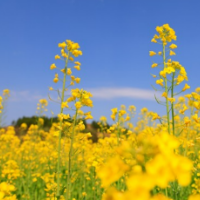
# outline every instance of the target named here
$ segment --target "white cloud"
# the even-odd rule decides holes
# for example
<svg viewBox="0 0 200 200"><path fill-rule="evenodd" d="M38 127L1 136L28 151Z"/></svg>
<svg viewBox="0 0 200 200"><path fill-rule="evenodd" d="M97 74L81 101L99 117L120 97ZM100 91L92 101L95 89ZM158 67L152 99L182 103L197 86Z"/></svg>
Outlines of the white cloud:
<svg viewBox="0 0 200 200"><path fill-rule="evenodd" d="M157 97L158 95L158 93L153 90L141 89L141 88L121 87L104 87L100 88L87 88L86 90L92 93L94 99L110 100L118 98L122 98L139 99L148 100L152 101L155 100L154 95L155 93ZM16 102L34 102L44 98L48 100L49 100L48 95L39 94L38 92L34 92L25 90L26 91L11 91L9 101ZM55 100L57 100L57 98L55 94L50 94L51 98Z"/></svg>
<svg viewBox="0 0 200 200"><path fill-rule="evenodd" d="M29 101L34 101L34 102L40 99L47 98L47 96L41 95L35 92L25 91L12 91L11 90L10 95L9 101L16 102L22 102L27 101L31 102Z"/></svg>
<svg viewBox="0 0 200 200"><path fill-rule="evenodd" d="M118 88L114 87L111 87L107 88L91 88L86 91L90 91L93 95L94 98L105 99L123 98L139 99L148 100L155 100L154 98L154 94L157 93L153 90L151 90L136 88L122 87Z"/></svg>

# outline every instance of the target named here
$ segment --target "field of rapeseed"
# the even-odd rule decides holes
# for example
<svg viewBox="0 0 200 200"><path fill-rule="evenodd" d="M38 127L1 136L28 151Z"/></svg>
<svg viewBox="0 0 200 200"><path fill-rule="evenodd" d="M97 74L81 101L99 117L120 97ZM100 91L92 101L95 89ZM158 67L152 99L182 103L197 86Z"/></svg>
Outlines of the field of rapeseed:
<svg viewBox="0 0 200 200"><path fill-rule="evenodd" d="M136 112L135 106L131 105L127 108L123 105L119 108L114 108L110 111L113 123L110 127L106 126L106 117L102 116L99 123L101 133L97 143L93 143L91 139L91 133L84 133L85 126L82 119L92 119L92 112L83 112L84 107L93 107L92 94L84 89L79 89L74 86L80 82L80 78L73 75L73 71L82 69L78 57L82 55L79 44L68 40L58 44L61 52L54 59L63 61L63 68L59 68L56 63L51 64L50 69L57 70L53 82L62 85L62 89L48 88L52 92L57 93L60 112L57 116L59 120L58 124L54 122L48 131L43 128L43 119L39 118L38 123L29 127L24 122L20 128L21 136L16 135L14 127L0 128L0 200L111 200L200 200L200 121L199 115L200 105L200 88L196 88L191 94L183 93L191 87L186 82L188 78L185 68L177 61L173 60L177 46L173 43L176 39L175 31L167 24L156 28L156 33L153 37L152 42L161 47L159 52L150 51L149 55L153 57L155 62L151 65L155 80L154 86L161 96L154 97L160 106L166 106L166 116L160 116L144 107L140 112L140 118L135 125L132 120ZM0 97L0 122L2 122L4 108L10 94L7 88ZM41 116L45 113L48 103L47 99L41 99L38 104L38 115ZM74 114L70 117L69 112Z"/></svg>

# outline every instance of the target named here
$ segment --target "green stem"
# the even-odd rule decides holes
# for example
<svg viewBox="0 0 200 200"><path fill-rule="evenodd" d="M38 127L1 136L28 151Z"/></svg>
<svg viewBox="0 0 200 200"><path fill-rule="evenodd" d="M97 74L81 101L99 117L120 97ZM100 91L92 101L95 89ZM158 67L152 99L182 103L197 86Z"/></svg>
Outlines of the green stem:
<svg viewBox="0 0 200 200"><path fill-rule="evenodd" d="M168 128L168 132L170 135L170 121L169 108L168 93L167 78L168 77L164 78L165 84L165 93L167 94L166 101L166 106L167 118ZM164 68L166 68L166 61L165 50L165 46L163 42L163 60Z"/></svg>
<svg viewBox="0 0 200 200"><path fill-rule="evenodd" d="M165 188L165 196L168 197L168 190L169 189Z"/></svg>
<svg viewBox="0 0 200 200"><path fill-rule="evenodd" d="M118 118L117 125L118 123L117 128L117 134L118 144L119 146L120 138L120 128L119 130L120 126L120 125L119 121L120 123L119 115L118 113Z"/></svg>
<svg viewBox="0 0 200 200"><path fill-rule="evenodd" d="M171 111L172 115L172 127L173 135L175 135L175 127L174 112L174 105L175 104L171 103L171 109L172 113ZM174 71L172 75L172 79L171 94L171 98L174 98L174 81L175 73ZM174 183L174 196L175 200L177 200L177 186L175 181ZM175 153L175 150L174 151Z"/></svg>
<svg viewBox="0 0 200 200"><path fill-rule="evenodd" d="M61 155L60 157L61 144L61 140L62 130L59 131L58 146L58 156L57 171L57 193L56 195L58 200L60 199L60 175L61 171L60 166L60 159ZM65 89L66 81L67 71L67 67L69 55L69 54L68 52L68 56L66 60L65 61L65 71L63 81L62 94L61 98L61 102L60 113L62 114L63 112L62 103L64 100ZM61 119L60 124L60 128L61 128L63 123Z"/></svg>
<svg viewBox="0 0 200 200"><path fill-rule="evenodd" d="M76 121L78 113L78 109L76 109L76 111L74 119L72 132L71 134L71 138L70 138L71 140L69 152L68 165L68 171L67 186L67 200L69 200L71 197L71 173L72 175L71 170L71 165L73 150L74 135L75 131Z"/></svg>
<svg viewBox="0 0 200 200"><path fill-rule="evenodd" d="M173 131L173 135L175 135L175 127L174 112L174 105L175 104L171 103L172 118L172 125ZM174 98L174 82L175 72L173 72L172 77L172 81L171 94L171 98Z"/></svg>

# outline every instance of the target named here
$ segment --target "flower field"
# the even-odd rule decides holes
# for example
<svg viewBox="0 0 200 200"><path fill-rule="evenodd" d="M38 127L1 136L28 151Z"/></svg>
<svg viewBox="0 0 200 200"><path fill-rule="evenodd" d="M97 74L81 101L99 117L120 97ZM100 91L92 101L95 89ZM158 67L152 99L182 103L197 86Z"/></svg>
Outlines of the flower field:
<svg viewBox="0 0 200 200"><path fill-rule="evenodd" d="M11 126L4 128L0 126L0 200L200 200L200 119L199 115L200 105L200 88L194 88L194 92L188 94L186 89L190 89L186 70L179 62L174 60L176 53L176 33L167 23L162 26L157 26L155 34L152 39L152 48L156 45L160 47L160 52L149 51L149 55L155 60L151 66L154 83L154 89L160 92L155 98L159 106L164 106L166 110L165 116L161 116L157 113L150 111L145 107L140 110L137 123L132 122L137 112L134 104L127 107L123 105L119 108L111 109L111 118L113 122L111 126L107 126L107 119L103 115L99 121L99 135L98 142L92 142L90 132L84 132L85 126L82 120L92 119L92 113L83 111L86 107L93 108L92 93L83 89L79 89L77 85L82 80L75 76L73 72L81 70L81 63L77 60L82 54L79 44L69 40L58 44L60 53L55 56L55 63L50 65L50 70L55 70L54 87L48 87L51 93L56 93L58 97L57 101L60 111L57 116L58 122L54 122L49 130L44 129L42 116L45 114L49 101L54 101L49 95L49 100L41 99L37 105L37 109L39 118L36 124L29 126L23 122L18 132L21 134L16 134L15 128ZM11 93L6 88L0 98L0 123L3 119L4 109Z"/></svg>

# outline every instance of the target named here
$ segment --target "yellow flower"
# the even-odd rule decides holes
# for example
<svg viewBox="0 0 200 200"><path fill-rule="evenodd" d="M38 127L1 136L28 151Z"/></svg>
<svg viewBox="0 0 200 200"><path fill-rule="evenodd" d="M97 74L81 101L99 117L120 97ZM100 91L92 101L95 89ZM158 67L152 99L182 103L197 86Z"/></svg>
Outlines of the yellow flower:
<svg viewBox="0 0 200 200"><path fill-rule="evenodd" d="M119 106L121 107L121 109L125 110L126 108L126 106L124 105Z"/></svg>
<svg viewBox="0 0 200 200"><path fill-rule="evenodd" d="M158 64L157 63L153 63L151 67L154 68L158 66Z"/></svg>
<svg viewBox="0 0 200 200"><path fill-rule="evenodd" d="M134 105L130 105L128 109L130 112L136 111L136 107Z"/></svg>
<svg viewBox="0 0 200 200"><path fill-rule="evenodd" d="M41 99L39 100L40 104L41 104L45 106L49 105L48 104L48 101L45 99Z"/></svg>
<svg viewBox="0 0 200 200"><path fill-rule="evenodd" d="M173 67L166 67L164 70L165 73L170 74L176 71L175 70Z"/></svg>
<svg viewBox="0 0 200 200"><path fill-rule="evenodd" d="M106 122L107 120L108 119L104 116L101 116L100 119L100 121Z"/></svg>
<svg viewBox="0 0 200 200"><path fill-rule="evenodd" d="M76 61L73 63L80 66L82 64L80 62Z"/></svg>
<svg viewBox="0 0 200 200"><path fill-rule="evenodd" d="M152 120L161 119L161 118L157 113L153 113L152 118Z"/></svg>
<svg viewBox="0 0 200 200"><path fill-rule="evenodd" d="M86 192L82 192L82 196L85 196L83 197L87 196L87 193Z"/></svg>
<svg viewBox="0 0 200 200"><path fill-rule="evenodd" d="M181 66L180 69L180 75L184 77L185 80L188 80L187 75L187 74L184 67Z"/></svg>
<svg viewBox="0 0 200 200"><path fill-rule="evenodd" d="M91 112L89 112L85 113L86 118L85 116L86 121L88 119L93 119L93 115L92 117Z"/></svg>
<svg viewBox="0 0 200 200"><path fill-rule="evenodd" d="M176 38L175 31L168 25L170 24L165 24L162 26L158 26L157 25L156 30L159 34L158 38L160 38L160 39L163 43L165 45L168 43L166 42L171 42L172 40L176 40Z"/></svg>
<svg viewBox="0 0 200 200"><path fill-rule="evenodd" d="M189 99L193 97L192 96L191 94L186 94L185 97Z"/></svg>
<svg viewBox="0 0 200 200"><path fill-rule="evenodd" d="M173 60L169 59L167 61L168 66L170 63L171 65L171 61Z"/></svg>
<svg viewBox="0 0 200 200"><path fill-rule="evenodd" d="M131 119L129 115L127 115L125 119L125 121L129 121Z"/></svg>
<svg viewBox="0 0 200 200"><path fill-rule="evenodd" d="M67 114L68 115L61 113L57 115L60 122L61 121L64 119L69 119L71 117L69 116L71 115Z"/></svg>
<svg viewBox="0 0 200 200"><path fill-rule="evenodd" d="M61 42L63 43L59 43L58 46L59 47L64 49L67 45L65 42Z"/></svg>
<svg viewBox="0 0 200 200"><path fill-rule="evenodd" d="M70 62L71 61L74 61L74 58L73 57L69 57Z"/></svg>
<svg viewBox="0 0 200 200"><path fill-rule="evenodd" d="M168 93L164 92L162 93L162 97L163 97L167 98L167 94Z"/></svg>
<svg viewBox="0 0 200 200"><path fill-rule="evenodd" d="M153 51L149 51L149 55L152 56L156 55L156 52Z"/></svg>
<svg viewBox="0 0 200 200"><path fill-rule="evenodd" d="M32 181L35 182L37 181L37 178L33 178Z"/></svg>
<svg viewBox="0 0 200 200"><path fill-rule="evenodd" d="M67 68L67 75L71 75L72 73L71 68Z"/></svg>
<svg viewBox="0 0 200 200"><path fill-rule="evenodd" d="M194 100L193 105L198 111L200 108L200 103L196 101L195 102Z"/></svg>
<svg viewBox="0 0 200 200"><path fill-rule="evenodd" d="M38 124L43 125L44 125L44 119L43 118L39 118L38 120Z"/></svg>
<svg viewBox="0 0 200 200"><path fill-rule="evenodd" d="M141 109L141 113L143 114L148 112L148 109L145 107Z"/></svg>
<svg viewBox="0 0 200 200"><path fill-rule="evenodd" d="M72 89L71 92L73 97L80 98L81 96L81 92L77 87L76 89Z"/></svg>
<svg viewBox="0 0 200 200"><path fill-rule="evenodd" d="M73 82L75 80L75 76L71 75L70 77Z"/></svg>
<svg viewBox="0 0 200 200"><path fill-rule="evenodd" d="M197 195L190 195L188 200L199 200L200 198L200 194L195 194Z"/></svg>
<svg viewBox="0 0 200 200"><path fill-rule="evenodd" d="M158 55L162 55L162 54L161 50L159 53L158 51Z"/></svg>
<svg viewBox="0 0 200 200"><path fill-rule="evenodd" d="M55 59L60 59L60 57L61 56L57 55L56 54Z"/></svg>
<svg viewBox="0 0 200 200"><path fill-rule="evenodd" d="M160 80L156 80L156 84L157 84L163 87L163 79L158 79Z"/></svg>
<svg viewBox="0 0 200 200"><path fill-rule="evenodd" d="M182 186L188 186L189 183L190 185L191 179L191 172L193 168L193 165L191 160L190 160L186 157L180 156L176 156L176 159L174 159L173 163L176 167L174 171L177 177L178 183Z"/></svg>
<svg viewBox="0 0 200 200"><path fill-rule="evenodd" d="M185 102L185 98L183 97L179 97L178 100L179 103L184 103Z"/></svg>
<svg viewBox="0 0 200 200"><path fill-rule="evenodd" d="M157 43L156 39L154 38L150 41L156 43Z"/></svg>
<svg viewBox="0 0 200 200"><path fill-rule="evenodd" d="M76 65L78 66L74 66L75 69L80 70L80 65Z"/></svg>
<svg viewBox="0 0 200 200"><path fill-rule="evenodd" d="M197 123L199 123L199 119L197 114L194 114L192 117L193 120Z"/></svg>
<svg viewBox="0 0 200 200"><path fill-rule="evenodd" d="M151 200L172 200L172 199L167 197L162 194L157 194L150 199Z"/></svg>
<svg viewBox="0 0 200 200"><path fill-rule="evenodd" d="M82 55L82 51L78 50L75 50L71 53L76 57L79 57L77 56Z"/></svg>
<svg viewBox="0 0 200 200"><path fill-rule="evenodd" d="M127 178L127 186L129 190L132 194L128 199L135 199L132 195L137 196L137 198L139 194L139 198L136 199L140 200L145 200L149 199L149 192L154 186L155 182L153 178L149 175L146 173L137 173L139 174L135 174ZM134 194L135 192L135 195Z"/></svg>
<svg viewBox="0 0 200 200"><path fill-rule="evenodd" d="M26 123L22 123L20 127L21 128L24 130L28 129L27 128L27 124Z"/></svg>
<svg viewBox="0 0 200 200"><path fill-rule="evenodd" d="M177 85L178 85L182 82L184 81L184 77L180 75L178 75L177 80Z"/></svg>
<svg viewBox="0 0 200 200"><path fill-rule="evenodd" d="M159 36L155 34L154 37L155 39L159 39Z"/></svg>
<svg viewBox="0 0 200 200"><path fill-rule="evenodd" d="M53 63L50 67L51 71L52 70L56 68L56 65Z"/></svg>
<svg viewBox="0 0 200 200"><path fill-rule="evenodd" d="M75 82L77 83L81 83L80 82L81 79L77 77L76 79L75 77Z"/></svg>
<svg viewBox="0 0 200 200"><path fill-rule="evenodd" d="M82 106L81 101L80 103L79 101L75 103L75 105L76 109L80 109Z"/></svg>
<svg viewBox="0 0 200 200"><path fill-rule="evenodd" d="M188 108L184 103L183 105L183 109L179 111L180 114L184 114L185 111L189 109Z"/></svg>
<svg viewBox="0 0 200 200"><path fill-rule="evenodd" d="M187 126L189 126L191 122L191 120L187 117L185 117L184 120L184 124Z"/></svg>
<svg viewBox="0 0 200 200"><path fill-rule="evenodd" d="M104 187L106 188L111 184L116 181L122 176L124 175L124 174L129 168L120 158L116 157L114 158L109 159L109 161L105 163L104 164L101 168L97 170L97 176L101 179L102 187Z"/></svg>
<svg viewBox="0 0 200 200"><path fill-rule="evenodd" d="M61 55L65 58L68 58L68 55L65 53L64 53Z"/></svg>
<svg viewBox="0 0 200 200"><path fill-rule="evenodd" d="M156 29L157 32L161 34L163 31L163 27L161 27L157 26Z"/></svg>
<svg viewBox="0 0 200 200"><path fill-rule="evenodd" d="M160 71L159 75L160 73L160 77L161 76L164 78L166 78L166 72L164 71Z"/></svg>
<svg viewBox="0 0 200 200"><path fill-rule="evenodd" d="M53 80L54 83L57 83L59 80L56 76Z"/></svg>
<svg viewBox="0 0 200 200"><path fill-rule="evenodd" d="M190 89L190 86L186 83L183 89L181 90L184 91L188 89Z"/></svg>
<svg viewBox="0 0 200 200"><path fill-rule="evenodd" d="M174 103L175 102L175 98L168 98L167 98L169 102L170 100L170 103Z"/></svg>
<svg viewBox="0 0 200 200"><path fill-rule="evenodd" d="M61 72L65 73L65 68L64 68L60 70Z"/></svg>
<svg viewBox="0 0 200 200"><path fill-rule="evenodd" d="M126 115L126 111L124 110L119 110L119 115L120 117L124 115L125 113Z"/></svg>
<svg viewBox="0 0 200 200"><path fill-rule="evenodd" d="M160 186L158 187L164 188L168 186L168 182L173 181L175 178L173 172L170 168L169 164L164 155L160 154L159 154L154 158L147 162L146 166L146 170L149 175L151 175L151 176L155 183L153 184ZM163 170L164 169L166 170ZM160 178L161 177L163 178Z"/></svg>
<svg viewBox="0 0 200 200"><path fill-rule="evenodd" d="M178 45L172 44L168 47L171 49L174 49L178 47L176 46Z"/></svg>
<svg viewBox="0 0 200 200"><path fill-rule="evenodd" d="M9 97L10 91L9 89L4 89L3 92L3 96L8 95Z"/></svg>
<svg viewBox="0 0 200 200"><path fill-rule="evenodd" d="M153 78L156 78L157 76L153 74L151 74Z"/></svg>
<svg viewBox="0 0 200 200"><path fill-rule="evenodd" d="M116 115L118 111L118 109L117 108L113 108L112 110L111 108L112 114Z"/></svg>
<svg viewBox="0 0 200 200"><path fill-rule="evenodd" d="M114 114L111 114L110 116L113 121L115 121L116 117Z"/></svg>
<svg viewBox="0 0 200 200"><path fill-rule="evenodd" d="M61 107L62 108L68 108L69 107L67 102L62 102Z"/></svg>
<svg viewBox="0 0 200 200"><path fill-rule="evenodd" d="M73 43L71 46L73 50L79 49L80 47L78 43Z"/></svg>
<svg viewBox="0 0 200 200"><path fill-rule="evenodd" d="M194 90L198 93L200 92L200 87L199 87Z"/></svg>
<svg viewBox="0 0 200 200"><path fill-rule="evenodd" d="M170 50L170 54L169 52L170 56L176 55L176 53L174 51Z"/></svg>

